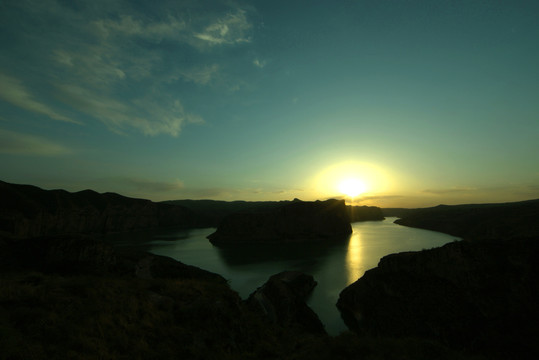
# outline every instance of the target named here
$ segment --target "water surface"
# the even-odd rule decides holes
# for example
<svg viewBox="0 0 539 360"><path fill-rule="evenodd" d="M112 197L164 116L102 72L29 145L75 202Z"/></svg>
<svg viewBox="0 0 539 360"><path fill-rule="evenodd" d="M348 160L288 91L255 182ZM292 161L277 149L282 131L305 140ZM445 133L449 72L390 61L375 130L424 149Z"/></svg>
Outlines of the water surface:
<svg viewBox="0 0 539 360"><path fill-rule="evenodd" d="M114 236L114 242L119 246L135 247L160 255L168 256L187 264L196 266L219 274L228 280L232 288L245 298L272 275L285 270L297 270L313 275L318 284L308 302L309 306L317 313L331 335L336 335L346 328L335 305L340 292L363 275L365 271L376 266L381 257L393 253L433 248L458 239L452 235L401 226L393 223L396 218L388 218L383 221L373 221L352 223L353 233L348 239L332 242L241 245L223 248L215 247L205 238L216 229L166 230L141 232Z"/></svg>

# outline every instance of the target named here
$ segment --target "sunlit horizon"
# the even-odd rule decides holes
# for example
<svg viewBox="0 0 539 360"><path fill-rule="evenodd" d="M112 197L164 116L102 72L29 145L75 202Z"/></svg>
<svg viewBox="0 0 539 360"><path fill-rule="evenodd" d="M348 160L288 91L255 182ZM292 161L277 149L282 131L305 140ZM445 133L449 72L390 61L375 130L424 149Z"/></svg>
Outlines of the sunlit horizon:
<svg viewBox="0 0 539 360"><path fill-rule="evenodd" d="M0 43L0 158L2 181L70 191L93 190L152 200L199 199L259 201L344 199L356 205L388 207L424 207L448 204L511 202L539 198L539 135L538 68L539 3L529 1L440 3L432 7L413 2L390 7L383 2L348 2L318 1L314 7L301 2L253 2L210 0L148 3L140 0L112 1L92 7L67 1L41 0L38 6L31 2L7 1L0 13L3 37Z"/></svg>

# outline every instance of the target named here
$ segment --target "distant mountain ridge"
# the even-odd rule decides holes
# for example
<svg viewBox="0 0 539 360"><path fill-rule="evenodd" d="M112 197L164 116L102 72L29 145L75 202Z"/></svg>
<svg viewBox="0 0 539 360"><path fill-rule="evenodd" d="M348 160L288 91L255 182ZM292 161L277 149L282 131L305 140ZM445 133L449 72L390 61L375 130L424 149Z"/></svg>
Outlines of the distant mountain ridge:
<svg viewBox="0 0 539 360"><path fill-rule="evenodd" d="M191 210L178 206L155 203L149 200L137 199L126 197L113 193L100 194L91 190L87 190L71 193L64 190L44 190L35 186L12 184L0 181L0 235L15 238L24 238L65 234L69 233L90 234L100 234L116 232L121 232L153 227L182 226L189 227L196 223L196 216Z"/></svg>
<svg viewBox="0 0 539 360"><path fill-rule="evenodd" d="M395 221L397 224L442 232L457 236L476 240L485 239L506 239L539 236L539 199L525 201L505 203L483 204L449 205L439 205L435 207L410 210L402 213L403 217Z"/></svg>
<svg viewBox="0 0 539 360"><path fill-rule="evenodd" d="M238 212L252 212L269 210L293 202L291 201L263 201L259 202L202 200L177 200L161 202L153 202L149 200L132 198L109 192L100 194L92 190L69 192L65 190L45 190L32 185L12 184L0 180L0 236L15 238L25 238L66 234L101 234L132 231L141 229L173 226L190 228L217 227L225 217ZM378 207L354 206L352 221L373 220L384 219Z"/></svg>
<svg viewBox="0 0 539 360"><path fill-rule="evenodd" d="M225 217L235 213L263 211L273 209L292 202L293 201L233 201L207 200L194 200L188 199L186 200L170 200L162 202L166 204L178 205L191 210L198 215L199 220L201 221L200 226L217 227ZM350 214L350 222L383 220L384 216L381 208L374 206L346 206L349 215Z"/></svg>

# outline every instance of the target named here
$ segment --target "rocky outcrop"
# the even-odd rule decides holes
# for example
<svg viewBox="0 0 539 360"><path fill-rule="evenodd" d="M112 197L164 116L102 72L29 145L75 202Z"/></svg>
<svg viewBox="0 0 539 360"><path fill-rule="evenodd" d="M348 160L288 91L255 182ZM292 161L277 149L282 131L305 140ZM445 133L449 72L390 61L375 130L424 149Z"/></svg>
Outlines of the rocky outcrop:
<svg viewBox="0 0 539 360"><path fill-rule="evenodd" d="M384 220L385 218L380 208L375 206L347 206L348 211L350 215L350 222L371 221L377 221Z"/></svg>
<svg viewBox="0 0 539 360"><path fill-rule="evenodd" d="M441 205L431 208L417 209L403 214L403 218L396 221L397 224L442 232L468 239L506 239L539 236L539 199L519 202L494 204L460 205L451 206Z"/></svg>
<svg viewBox="0 0 539 360"><path fill-rule="evenodd" d="M536 340L539 336L539 281L539 238L491 241L463 241L451 243L436 249L390 255L382 258L377 268L367 271L364 276L341 292L337 306L349 328L359 333L378 336L427 338L440 341L456 348L462 348L497 358L513 358L516 350L526 358L536 358L539 352Z"/></svg>
<svg viewBox="0 0 539 360"><path fill-rule="evenodd" d="M226 284L226 280L221 276L197 267L185 264L169 257L142 252L120 252L115 270L117 272L133 276L144 279L192 279L209 281Z"/></svg>
<svg viewBox="0 0 539 360"><path fill-rule="evenodd" d="M148 200L128 198L114 193L107 193L101 194L88 190L72 193L62 190L54 190L46 191L34 186L9 184L0 181L0 235L15 238L26 238L76 233L81 234L99 234L129 231L146 228L170 226L191 226L193 222L193 215L191 211L179 206L154 203Z"/></svg>
<svg viewBox="0 0 539 360"><path fill-rule="evenodd" d="M261 287L251 294L246 301L247 306L252 310L272 323L288 328L305 332L319 334L325 334L324 327L316 314L306 305L305 301L317 284L314 280L312 276L296 271L287 271L274 275Z"/></svg>
<svg viewBox="0 0 539 360"><path fill-rule="evenodd" d="M268 209L264 208L254 211L233 214L225 218L215 232L208 237L212 243L216 244L246 242L270 242L315 240L345 237L352 232L344 201L334 200L307 202L297 200L290 202L285 202L279 206Z"/></svg>

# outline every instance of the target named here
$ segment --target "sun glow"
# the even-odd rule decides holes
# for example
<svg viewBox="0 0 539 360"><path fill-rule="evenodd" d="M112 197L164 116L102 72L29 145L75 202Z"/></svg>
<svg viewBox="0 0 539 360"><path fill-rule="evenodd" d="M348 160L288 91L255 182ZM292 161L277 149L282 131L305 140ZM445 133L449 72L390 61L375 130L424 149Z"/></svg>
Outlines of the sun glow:
<svg viewBox="0 0 539 360"><path fill-rule="evenodd" d="M365 185L361 180L354 178L345 178L338 183L338 190L343 194L349 197L353 198L365 192L367 189Z"/></svg>
<svg viewBox="0 0 539 360"><path fill-rule="evenodd" d="M356 201L369 196L375 196L389 191L391 187L390 181L390 177L387 172L378 166L367 163L352 161L344 161L327 167L315 176L313 183L313 189L316 193L316 198L345 197L347 201Z"/></svg>

